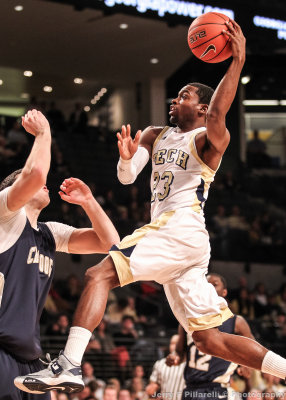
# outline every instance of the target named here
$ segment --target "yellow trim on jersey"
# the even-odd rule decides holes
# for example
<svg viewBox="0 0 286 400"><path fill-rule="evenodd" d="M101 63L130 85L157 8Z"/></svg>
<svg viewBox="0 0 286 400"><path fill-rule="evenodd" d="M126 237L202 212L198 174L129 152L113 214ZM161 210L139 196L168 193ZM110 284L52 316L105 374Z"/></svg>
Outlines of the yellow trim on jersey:
<svg viewBox="0 0 286 400"><path fill-rule="evenodd" d="M159 134L155 140L152 147L152 154L153 152L153 151L158 142L166 131L170 128L169 126L165 126Z"/></svg>
<svg viewBox="0 0 286 400"><path fill-rule="evenodd" d="M188 326L190 331L198 331L205 330L219 326L228 319L234 316L233 315L233 314L228 307L227 307L223 309L222 308L221 313L213 315L209 315L196 318L188 318Z"/></svg>
<svg viewBox="0 0 286 400"><path fill-rule="evenodd" d="M122 252L118 251L110 251L109 253L114 263L116 269L120 284L120 286L123 286L128 284L134 281L134 280L130 267L130 258L124 255Z"/></svg>
<svg viewBox="0 0 286 400"><path fill-rule="evenodd" d="M176 210L172 210L161 214L159 218L152 222L134 231L133 234L127 236L116 246L119 250L110 250L109 253L113 260L118 276L121 287L134 281L134 279L130 267L130 258L123 254L120 250L128 249L129 248L136 245L140 240L144 238L147 233L153 230L159 230L159 228L167 224L169 220L174 214Z"/></svg>
<svg viewBox="0 0 286 400"><path fill-rule="evenodd" d="M194 133L191 138L190 141L190 152L199 163L202 166L201 177L205 183L204 188L204 193L209 191L210 183L211 183L216 172L216 171L213 170L203 162L199 156L198 156L195 144L195 138L197 134L198 133ZM198 198L196 193L195 192L194 200L192 206L192 210L196 212L197 213L202 213L201 202Z"/></svg>

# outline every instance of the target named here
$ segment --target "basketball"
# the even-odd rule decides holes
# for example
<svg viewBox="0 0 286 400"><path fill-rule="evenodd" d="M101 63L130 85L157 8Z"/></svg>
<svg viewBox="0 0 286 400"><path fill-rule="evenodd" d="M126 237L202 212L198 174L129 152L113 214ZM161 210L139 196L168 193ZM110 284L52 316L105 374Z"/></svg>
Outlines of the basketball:
<svg viewBox="0 0 286 400"><path fill-rule="evenodd" d="M216 63L224 61L232 55L232 51L231 47L230 38L221 32L224 30L228 30L227 26L224 22L231 21L229 17L221 13L213 12L209 12L196 18L189 27L188 34L188 44L193 54L202 61L209 63Z"/></svg>

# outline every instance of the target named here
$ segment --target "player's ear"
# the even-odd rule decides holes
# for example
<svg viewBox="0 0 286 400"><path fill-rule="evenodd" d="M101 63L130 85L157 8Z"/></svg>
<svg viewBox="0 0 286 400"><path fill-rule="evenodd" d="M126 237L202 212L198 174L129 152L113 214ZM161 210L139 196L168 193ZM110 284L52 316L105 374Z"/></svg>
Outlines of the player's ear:
<svg viewBox="0 0 286 400"><path fill-rule="evenodd" d="M208 105L206 104L200 104L199 107L199 112L200 114L204 114L206 115L208 109Z"/></svg>
<svg viewBox="0 0 286 400"><path fill-rule="evenodd" d="M228 293L227 289L223 289L223 296L221 296L225 298L226 297Z"/></svg>

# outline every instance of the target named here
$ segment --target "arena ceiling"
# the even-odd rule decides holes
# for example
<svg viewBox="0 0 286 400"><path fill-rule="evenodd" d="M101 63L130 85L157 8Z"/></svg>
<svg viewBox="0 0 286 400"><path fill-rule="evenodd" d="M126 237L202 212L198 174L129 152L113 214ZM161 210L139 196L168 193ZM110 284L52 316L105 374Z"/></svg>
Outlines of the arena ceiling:
<svg viewBox="0 0 286 400"><path fill-rule="evenodd" d="M21 102L26 94L47 100L71 99L88 101L102 87L121 87L159 77L167 78L183 64L189 61L191 56L186 39L188 20L158 19L152 13L146 17L140 16L135 12L126 14L123 6L116 8L112 11L103 7L97 8L89 7L95 0L10 0L0 2L0 46L1 50L0 79L4 82L0 87L0 102ZM286 98L285 64L286 50L286 40L277 40L275 32L259 28L255 30L247 25L245 16L254 6L243 0L231 0L231 7L236 10L237 19L247 31L247 49L250 60L244 72L252 75L252 91L247 97L253 96L264 85L261 96ZM280 0L256 0L255 5L259 12L286 20L286 9L285 2ZM54 90L50 93L42 92L44 86L52 86ZM34 76L26 77L22 74L26 70L31 70ZM79 86L72 81L77 77L84 80ZM14 11L17 5L23 5L23 11ZM158 58L159 62L155 65L149 61L153 58ZM120 29L119 24L128 24L128 29ZM255 85L255 78L260 78ZM208 4L216 3L209 0Z"/></svg>

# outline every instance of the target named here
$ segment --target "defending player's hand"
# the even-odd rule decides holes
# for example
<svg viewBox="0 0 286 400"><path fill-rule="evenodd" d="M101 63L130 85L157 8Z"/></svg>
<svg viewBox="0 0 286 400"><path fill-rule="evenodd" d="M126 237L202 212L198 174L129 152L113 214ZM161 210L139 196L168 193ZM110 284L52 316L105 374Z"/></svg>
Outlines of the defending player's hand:
<svg viewBox="0 0 286 400"><path fill-rule="evenodd" d="M231 39L232 52L232 56L233 58L237 58L242 61L246 60L245 59L245 50L246 40L244 36L240 26L236 21L230 19L231 23L227 22L226 23L228 30L229 31L223 30L223 33Z"/></svg>
<svg viewBox="0 0 286 400"><path fill-rule="evenodd" d="M177 354L173 353L169 354L166 358L166 364L169 366L174 366L180 364L181 361L180 358Z"/></svg>
<svg viewBox="0 0 286 400"><path fill-rule="evenodd" d="M70 178L64 180L60 187L61 191L59 191L59 196L60 194L61 199L66 201L69 203L80 205L82 206L87 202L93 197L92 193L90 189L84 182L79 179L75 178Z"/></svg>
<svg viewBox="0 0 286 400"><path fill-rule="evenodd" d="M118 145L120 156L123 160L127 160L131 159L136 152L138 148L141 133L140 129L136 134L134 140L132 139L131 134L131 128L129 124L127 126L123 125L122 128L121 133L118 132L117 135L118 141Z"/></svg>
<svg viewBox="0 0 286 400"><path fill-rule="evenodd" d="M26 131L34 136L37 136L45 133L50 135L51 134L50 130L50 126L48 121L46 118L40 111L33 109L34 110L29 110L22 118L22 125Z"/></svg>

